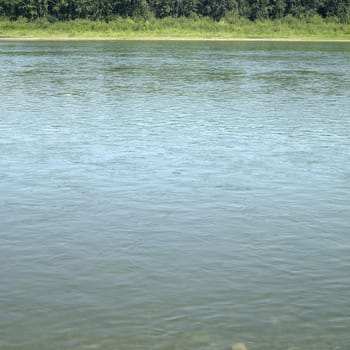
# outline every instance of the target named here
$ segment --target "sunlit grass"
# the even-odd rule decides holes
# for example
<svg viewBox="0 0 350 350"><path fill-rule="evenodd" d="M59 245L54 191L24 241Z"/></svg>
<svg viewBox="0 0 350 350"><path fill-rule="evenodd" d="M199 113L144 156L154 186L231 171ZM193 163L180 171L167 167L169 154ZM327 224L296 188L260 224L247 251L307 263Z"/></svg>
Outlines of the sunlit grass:
<svg viewBox="0 0 350 350"><path fill-rule="evenodd" d="M252 22L244 19L228 18L216 22L208 18L169 18L157 19L153 18L147 19L118 18L108 22L101 21L79 20L63 22L50 22L46 20L38 20L30 22L23 19L12 21L5 19L0 20L0 37L39 37L46 38L57 37L80 38L154 38L194 38L251 39L273 38L278 39L350 40L350 24L339 23L336 19L326 20L319 17L312 17L308 19L297 19L290 16L280 20L269 20Z"/></svg>

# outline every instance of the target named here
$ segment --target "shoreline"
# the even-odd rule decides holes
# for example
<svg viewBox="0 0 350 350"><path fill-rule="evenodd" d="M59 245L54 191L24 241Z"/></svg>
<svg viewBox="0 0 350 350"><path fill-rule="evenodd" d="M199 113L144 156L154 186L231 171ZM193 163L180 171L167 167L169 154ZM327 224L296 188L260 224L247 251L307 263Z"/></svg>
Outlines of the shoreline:
<svg viewBox="0 0 350 350"><path fill-rule="evenodd" d="M161 36L157 35L153 36L128 36L117 36L79 35L32 35L34 36L26 35L0 35L0 42L11 41L209 41L213 42L217 41L228 42L319 42L350 43L350 39L339 39L333 38L329 39L313 37L230 37L214 36L210 37L202 36Z"/></svg>
<svg viewBox="0 0 350 350"><path fill-rule="evenodd" d="M317 17L302 20L294 18L287 18L280 20L264 20L253 22L242 19L231 21L224 20L216 22L206 18L195 19L183 18L167 18L160 19L155 18L148 20L125 18L120 18L110 22L86 20L80 20L49 22L45 19L33 21L19 20L20 21L0 20L0 41L115 41L119 40L136 41L250 41L333 42L350 42L350 23L330 22Z"/></svg>

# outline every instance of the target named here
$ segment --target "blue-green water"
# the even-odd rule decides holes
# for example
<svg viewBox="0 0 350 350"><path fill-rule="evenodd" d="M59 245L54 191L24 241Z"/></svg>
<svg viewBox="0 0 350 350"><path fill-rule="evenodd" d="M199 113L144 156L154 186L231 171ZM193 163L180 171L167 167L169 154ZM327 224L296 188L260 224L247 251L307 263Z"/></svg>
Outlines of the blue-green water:
<svg viewBox="0 0 350 350"><path fill-rule="evenodd" d="M1 42L0 47L0 349L79 349L230 349L233 343L244 342L249 350L347 350L350 345L350 43L125 42Z"/></svg>

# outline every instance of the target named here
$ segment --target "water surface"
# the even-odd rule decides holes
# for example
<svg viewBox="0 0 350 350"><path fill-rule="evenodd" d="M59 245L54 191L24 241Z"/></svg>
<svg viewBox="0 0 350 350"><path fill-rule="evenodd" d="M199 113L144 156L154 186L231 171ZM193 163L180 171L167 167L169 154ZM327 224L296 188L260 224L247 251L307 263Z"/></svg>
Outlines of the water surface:
<svg viewBox="0 0 350 350"><path fill-rule="evenodd" d="M0 43L0 350L19 349L230 349L234 342L244 342L249 349L331 350L349 349L350 336L350 44L340 43L185 42L6 42Z"/></svg>

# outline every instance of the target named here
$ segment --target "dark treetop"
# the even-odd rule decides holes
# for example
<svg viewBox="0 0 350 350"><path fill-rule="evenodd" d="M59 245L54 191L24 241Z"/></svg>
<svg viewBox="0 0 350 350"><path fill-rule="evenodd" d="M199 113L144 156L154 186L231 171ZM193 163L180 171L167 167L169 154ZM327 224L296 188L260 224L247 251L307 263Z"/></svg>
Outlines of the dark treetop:
<svg viewBox="0 0 350 350"><path fill-rule="evenodd" d="M263 19L278 19L289 15L299 17L306 17L316 15L324 17L336 17L342 22L350 22L350 0L0 0L0 17L7 17L13 19L23 17L31 20L44 17L50 21L82 19L103 20L112 20L118 16L126 17L131 16L147 18L153 16L160 18L169 16L176 17L207 16L215 20L219 20L225 16L232 15L252 20Z"/></svg>

